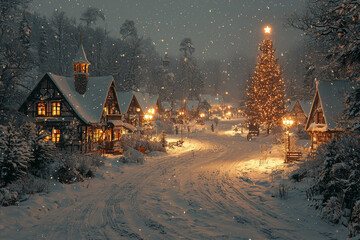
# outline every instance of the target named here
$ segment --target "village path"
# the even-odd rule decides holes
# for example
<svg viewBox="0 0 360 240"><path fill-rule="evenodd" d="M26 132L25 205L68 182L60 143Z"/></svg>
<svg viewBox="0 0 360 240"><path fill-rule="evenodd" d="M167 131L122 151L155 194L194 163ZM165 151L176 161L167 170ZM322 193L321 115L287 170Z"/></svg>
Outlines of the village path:
<svg viewBox="0 0 360 240"><path fill-rule="evenodd" d="M238 123L234 120L221 122L215 134L208 129L191 134L185 141L184 147L170 150L168 154L147 157L144 165L125 165L118 163L114 158L109 160L96 178L86 183L76 184L42 198L36 201L47 209L45 213L36 215L34 211L26 210L26 203L23 209L29 213L23 215L23 223L14 223L8 226L1 236L6 237L15 234L13 239L248 239L341 239L345 236L335 228L323 222L306 203L303 195L289 195L288 200L274 197L278 179L283 177L283 166L280 151L268 152L268 160L261 162L259 152L260 144L266 144L270 148L273 142L271 137L261 136L250 143L241 135L235 136L230 130L232 125ZM35 208L32 204L29 208Z"/></svg>

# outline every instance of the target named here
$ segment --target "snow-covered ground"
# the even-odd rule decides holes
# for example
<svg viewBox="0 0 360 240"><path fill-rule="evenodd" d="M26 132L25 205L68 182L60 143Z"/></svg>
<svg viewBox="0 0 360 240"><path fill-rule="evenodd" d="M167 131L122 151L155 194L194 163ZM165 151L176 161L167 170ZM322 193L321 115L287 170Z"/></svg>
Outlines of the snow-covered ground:
<svg viewBox="0 0 360 240"><path fill-rule="evenodd" d="M183 147L171 149L166 153L155 153L147 157L144 165L125 165L117 161L117 157L108 157L106 165L97 172L97 177L89 181L70 185L52 184L50 193L32 196L29 200L17 206L0 208L0 239L247 239L346 239L346 229L338 225L330 225L318 217L316 211L309 206L302 189L306 183L297 184L291 183L286 180L289 169L283 162L282 146L275 144L271 136L259 136L251 142L246 141L245 134L235 134L230 130L232 125L237 124L239 120L221 121L213 134L208 125L202 127L196 133L184 134L185 142ZM288 194L284 199L277 196L281 185L288 190ZM169 141L177 141L180 135L167 137ZM261 154L259 146L268 149Z"/></svg>

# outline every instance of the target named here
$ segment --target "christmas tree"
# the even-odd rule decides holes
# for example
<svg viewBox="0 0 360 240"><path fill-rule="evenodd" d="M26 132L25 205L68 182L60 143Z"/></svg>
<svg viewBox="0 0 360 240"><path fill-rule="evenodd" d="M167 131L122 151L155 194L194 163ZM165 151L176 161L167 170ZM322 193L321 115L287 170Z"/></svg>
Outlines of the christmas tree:
<svg viewBox="0 0 360 240"><path fill-rule="evenodd" d="M284 80L281 75L280 67L278 63L278 59L275 58L275 49L273 49L273 44L269 37L265 38L259 48L261 53L258 57L258 62L255 68L254 74L248 86L247 92L246 113L250 121L254 124L264 125L267 129L267 133L274 126L280 123L285 110L285 87Z"/></svg>

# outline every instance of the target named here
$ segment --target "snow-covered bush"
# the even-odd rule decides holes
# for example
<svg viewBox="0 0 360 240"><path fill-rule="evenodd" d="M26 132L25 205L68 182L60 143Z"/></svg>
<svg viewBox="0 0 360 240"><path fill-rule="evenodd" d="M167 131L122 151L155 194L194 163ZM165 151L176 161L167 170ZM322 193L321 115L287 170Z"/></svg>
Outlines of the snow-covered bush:
<svg viewBox="0 0 360 240"><path fill-rule="evenodd" d="M95 155L85 155L73 153L74 154L61 153L58 158L59 163L53 175L55 179L62 183L70 184L75 182L84 181L85 178L89 178L93 177L97 166L102 164L99 156Z"/></svg>
<svg viewBox="0 0 360 240"><path fill-rule="evenodd" d="M20 195L19 198L26 194L32 194L49 191L48 190L49 184L48 180L37 177L30 174L26 175L20 179L8 185L7 188L12 192L16 192Z"/></svg>
<svg viewBox="0 0 360 240"><path fill-rule="evenodd" d="M0 188L0 206L9 206L14 205L18 203L18 193L10 190L6 188Z"/></svg>
<svg viewBox="0 0 360 240"><path fill-rule="evenodd" d="M355 237L360 235L360 200L358 200L354 205L352 212L350 221L349 226L349 238L355 240Z"/></svg>
<svg viewBox="0 0 360 240"><path fill-rule="evenodd" d="M348 217L344 209L354 209L351 211L357 211L356 202L360 201L360 139L358 135L354 134L355 135L345 135L339 140L334 140L329 143L320 146L315 154L314 161L323 163L320 167L320 173L315 179L315 184L310 187L308 191L308 196L310 197L318 195L322 196L320 207L322 212L322 216L332 222L339 223L341 217ZM356 229L356 223L353 223L351 219L348 226L354 226ZM357 213L352 212L351 216Z"/></svg>
<svg viewBox="0 0 360 240"><path fill-rule="evenodd" d="M22 176L26 174L29 163L32 160L31 155L31 149L29 145L25 139L21 135L20 131L16 129L14 121L12 119L7 126L0 125L0 185L6 185L18 179Z"/></svg>
<svg viewBox="0 0 360 240"><path fill-rule="evenodd" d="M164 131L167 134L174 134L174 128L173 123L169 120L166 119L162 120L158 119L160 120L156 120L155 123L157 131L160 132Z"/></svg>
<svg viewBox="0 0 360 240"><path fill-rule="evenodd" d="M339 223L340 220L342 216L342 207L340 202L338 198L336 197L329 197L331 198L327 200L326 205L322 208L321 213L322 213L322 217L329 220L331 222L336 224Z"/></svg>
<svg viewBox="0 0 360 240"><path fill-rule="evenodd" d="M126 163L136 163L143 164L145 160L143 154L138 151L134 149L128 149L120 159L121 162Z"/></svg>
<svg viewBox="0 0 360 240"><path fill-rule="evenodd" d="M130 149L136 149L141 147L145 147L148 151L152 152L153 151L160 151L164 152L167 150L163 146L161 142L153 141L146 137L142 135L138 134L126 134L122 136L121 141L121 147L126 151Z"/></svg>

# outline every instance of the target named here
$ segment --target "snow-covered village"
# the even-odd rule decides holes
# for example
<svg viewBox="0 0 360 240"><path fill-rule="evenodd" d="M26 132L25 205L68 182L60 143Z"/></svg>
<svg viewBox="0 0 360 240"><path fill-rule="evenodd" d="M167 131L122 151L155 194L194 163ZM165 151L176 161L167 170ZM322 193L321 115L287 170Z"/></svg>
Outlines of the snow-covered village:
<svg viewBox="0 0 360 240"><path fill-rule="evenodd" d="M277 239L292 240L360 240L360 0L181 0L0 0L0 240L69 239L150 239L230 239L253 240Z"/></svg>

